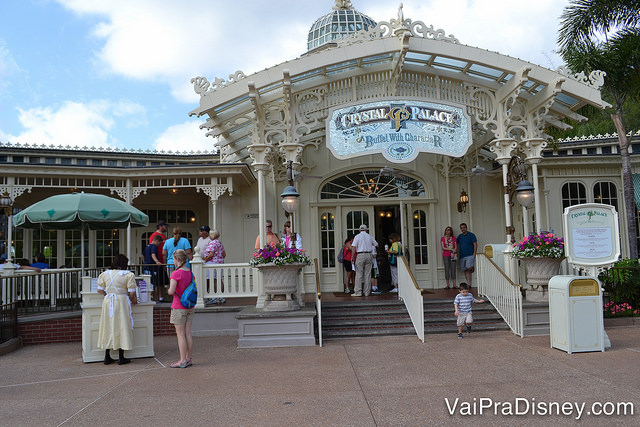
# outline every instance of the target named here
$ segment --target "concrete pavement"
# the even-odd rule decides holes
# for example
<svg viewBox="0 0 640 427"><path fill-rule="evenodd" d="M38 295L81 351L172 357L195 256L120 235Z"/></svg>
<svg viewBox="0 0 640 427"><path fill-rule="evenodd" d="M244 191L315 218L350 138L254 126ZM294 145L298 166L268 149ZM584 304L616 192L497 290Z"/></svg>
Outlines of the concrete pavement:
<svg viewBox="0 0 640 427"><path fill-rule="evenodd" d="M112 425L159 426L168 425L283 426L287 425L350 426L495 425L523 425L576 424L583 403L580 425L599 425L603 422L637 426L640 422L640 375L640 327L607 328L613 347L605 352L569 354L549 347L549 336L520 339L509 332L473 333L460 340L453 334L427 336L424 344L414 337L387 337L334 341L318 347L252 349L236 349L236 337L195 337L193 367L173 370L167 366L178 358L176 337L155 337L155 358L135 359L128 365L83 364L80 343L30 346L0 357L0 425L26 425ZM608 413L620 402L632 402L633 415L599 416L587 414L598 401ZM564 403L566 416L554 414ZM554 415L542 415L543 408L553 411Z"/></svg>

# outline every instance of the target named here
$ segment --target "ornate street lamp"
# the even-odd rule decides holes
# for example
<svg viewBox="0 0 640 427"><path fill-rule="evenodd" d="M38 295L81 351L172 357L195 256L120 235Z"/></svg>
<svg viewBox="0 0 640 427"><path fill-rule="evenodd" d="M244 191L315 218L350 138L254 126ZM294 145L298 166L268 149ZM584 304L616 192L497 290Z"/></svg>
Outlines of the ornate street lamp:
<svg viewBox="0 0 640 427"><path fill-rule="evenodd" d="M534 188L530 182L527 179L520 181L516 189L515 188L516 196L517 201L520 205L527 209L531 206L534 200Z"/></svg>
<svg viewBox="0 0 640 427"><path fill-rule="evenodd" d="M292 233L293 231L293 214L297 211L299 204L299 198L300 194L295 190L292 169L292 161L287 161L287 173L288 185L280 196L282 197L282 206L287 214L287 216L291 215Z"/></svg>
<svg viewBox="0 0 640 427"><path fill-rule="evenodd" d="M519 182L519 183L515 190L517 202L525 209L524 218L524 229L525 235L529 235L529 226L528 215L527 211L534 201L534 188L528 180L524 179Z"/></svg>

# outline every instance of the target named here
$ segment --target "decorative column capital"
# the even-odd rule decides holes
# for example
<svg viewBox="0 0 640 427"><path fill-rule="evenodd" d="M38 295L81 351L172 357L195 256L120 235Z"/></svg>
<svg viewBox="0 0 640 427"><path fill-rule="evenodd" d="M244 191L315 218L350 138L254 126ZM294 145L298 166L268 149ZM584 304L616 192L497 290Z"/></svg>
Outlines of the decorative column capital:
<svg viewBox="0 0 640 427"><path fill-rule="evenodd" d="M499 138L501 139L496 139L490 142L489 146L491 151L497 155L496 161L500 164L508 164L511 159L512 155L512 151L517 148L518 144L514 139L510 138Z"/></svg>
<svg viewBox="0 0 640 427"><path fill-rule="evenodd" d="M542 151L546 148L548 144L544 139L540 138L533 138L525 140L520 144L519 149L525 156L525 163L530 164L538 164L542 159Z"/></svg>

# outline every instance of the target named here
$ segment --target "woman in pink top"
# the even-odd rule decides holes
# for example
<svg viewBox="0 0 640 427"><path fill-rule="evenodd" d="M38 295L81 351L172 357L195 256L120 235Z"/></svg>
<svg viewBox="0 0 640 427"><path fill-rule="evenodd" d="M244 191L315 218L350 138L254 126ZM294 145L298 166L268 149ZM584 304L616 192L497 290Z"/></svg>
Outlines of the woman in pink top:
<svg viewBox="0 0 640 427"><path fill-rule="evenodd" d="M192 278L192 272L186 267L187 259L187 254L183 249L178 249L173 254L173 259L176 270L171 274L170 287L167 294L173 295L172 307L170 322L175 326L179 349L180 356L180 360L171 364L171 368L185 368L192 365L192 359L193 341L191 333L192 322L195 308L188 309L183 306L180 301L181 295L191 282Z"/></svg>
<svg viewBox="0 0 640 427"><path fill-rule="evenodd" d="M455 257L457 253L456 240L452 227L448 226L444 230L444 235L441 239L441 245L446 283L446 289L450 289L450 278L453 282L453 288L458 288L456 281Z"/></svg>

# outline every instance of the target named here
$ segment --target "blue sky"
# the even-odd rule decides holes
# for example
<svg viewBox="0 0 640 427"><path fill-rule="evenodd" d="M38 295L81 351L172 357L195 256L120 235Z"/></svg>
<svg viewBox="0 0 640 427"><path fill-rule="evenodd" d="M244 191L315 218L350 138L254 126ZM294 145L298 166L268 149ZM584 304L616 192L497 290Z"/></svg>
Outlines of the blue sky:
<svg viewBox="0 0 640 427"><path fill-rule="evenodd" d="M0 0L0 142L72 146L132 148L171 151L211 151L215 141L198 128L203 119L188 117L188 112L198 106L198 97L189 81L196 76L225 78L239 69L247 75L299 56L305 52L307 31L316 19L331 11L334 0L316 0L300 2L275 0L250 0L234 2L215 0ZM465 44L500 52L554 69L563 64L554 51L559 16L568 0L511 0L403 0L404 17L446 30ZM352 0L353 6L378 22L397 18L398 3L381 0Z"/></svg>

